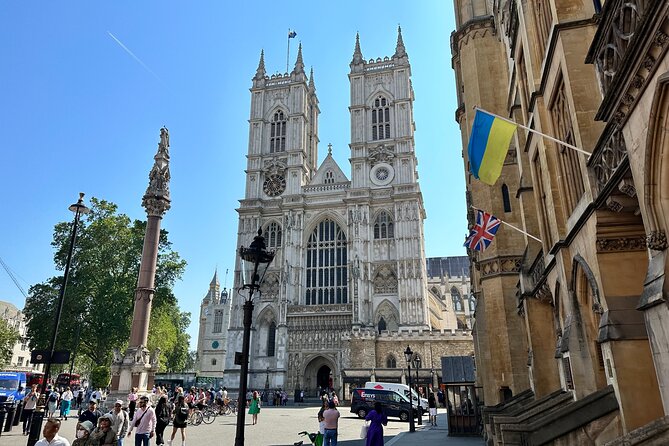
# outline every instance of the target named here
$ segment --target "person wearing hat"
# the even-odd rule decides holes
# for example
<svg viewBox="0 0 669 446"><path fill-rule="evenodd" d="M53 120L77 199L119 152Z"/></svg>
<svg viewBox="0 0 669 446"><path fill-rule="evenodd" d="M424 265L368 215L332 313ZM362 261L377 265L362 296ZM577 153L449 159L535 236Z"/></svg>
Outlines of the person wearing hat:
<svg viewBox="0 0 669 446"><path fill-rule="evenodd" d="M90 433L93 431L94 427L93 423L89 421L82 421L79 425L76 435L76 439L73 441L72 446L93 446L99 444L99 442L90 438Z"/></svg>
<svg viewBox="0 0 669 446"><path fill-rule="evenodd" d="M98 420L103 413L97 409L97 402L94 400L90 400L88 409L81 413L78 419L79 425L85 421L90 421L94 427L97 426Z"/></svg>
<svg viewBox="0 0 669 446"><path fill-rule="evenodd" d="M114 408L110 411L108 415L112 416L113 423L112 424L112 428L116 433L118 441L117 444L119 446L123 446L123 441L127 433L129 425L129 417L126 411L122 409L123 401L121 400L117 400L114 405Z"/></svg>
<svg viewBox="0 0 669 446"><path fill-rule="evenodd" d="M147 396L144 395L139 398L139 406L132 419L130 422L130 429L127 435L128 437L132 435L133 429L136 429L135 438L135 446L148 446L150 443L150 439L154 437L156 426L156 415L154 409L148 405L149 399Z"/></svg>
<svg viewBox="0 0 669 446"><path fill-rule="evenodd" d="M94 429L90 436L93 440L97 441L100 446L113 446L117 445L117 437L116 433L112 428L113 420L113 416L109 414L103 414L98 421L98 427Z"/></svg>

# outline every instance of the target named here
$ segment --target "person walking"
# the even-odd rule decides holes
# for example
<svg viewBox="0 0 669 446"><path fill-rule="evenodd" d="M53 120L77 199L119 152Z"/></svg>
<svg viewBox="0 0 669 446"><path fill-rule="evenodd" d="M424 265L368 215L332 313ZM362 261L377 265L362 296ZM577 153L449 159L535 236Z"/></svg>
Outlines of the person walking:
<svg viewBox="0 0 669 446"><path fill-rule="evenodd" d="M165 430L171 418L171 412L168 404L167 403L167 395L162 395L159 399L157 405L155 409L157 421L156 424L156 445L161 445L165 444L163 436Z"/></svg>
<svg viewBox="0 0 669 446"><path fill-rule="evenodd" d="M65 438L58 435L59 430L61 426L60 420L53 418L49 418L46 423L43 429L43 433L44 437L35 443L35 446L70 446L69 441Z"/></svg>
<svg viewBox="0 0 669 446"><path fill-rule="evenodd" d="M149 446L151 437L152 439L155 434L156 422L156 415L154 409L148 405L149 398L143 395L138 400L138 408L135 413L133 418L130 422L130 428L127 436L130 437L132 435L133 429L136 429L135 438L135 446Z"/></svg>
<svg viewBox="0 0 669 446"><path fill-rule="evenodd" d="M136 407L138 395L137 394L137 387L133 387L127 397L128 401L128 405L129 417L131 419L133 418Z"/></svg>
<svg viewBox="0 0 669 446"><path fill-rule="evenodd" d="M59 392L54 388L48 393L47 404L47 418L54 418L60 396Z"/></svg>
<svg viewBox="0 0 669 446"><path fill-rule="evenodd" d="M338 428L338 420L340 416L339 410L338 412L333 401L328 401L328 409L324 411L323 416L325 425L324 426L324 446L337 446Z"/></svg>
<svg viewBox="0 0 669 446"><path fill-rule="evenodd" d="M383 426L386 426L388 422L387 417L383 410L382 404L379 402L375 402L374 409L367 414L365 420L370 422L367 433L366 442L366 446L381 446L384 444L383 433Z"/></svg>
<svg viewBox="0 0 669 446"><path fill-rule="evenodd" d="M428 398L429 416L430 422L432 426L437 426L437 402L435 396L433 392L430 392Z"/></svg>
<svg viewBox="0 0 669 446"><path fill-rule="evenodd" d="M260 408L261 404L258 392L254 391L252 394L251 400L248 413L252 415L252 424L255 425L257 424L257 419L260 412Z"/></svg>
<svg viewBox="0 0 669 446"><path fill-rule="evenodd" d="M94 427L97 426L98 420L102 414L97 408L97 403L93 400L89 400L89 408L80 414L78 420L79 425L85 421L90 421Z"/></svg>
<svg viewBox="0 0 669 446"><path fill-rule="evenodd" d="M174 439L176 435L177 430L181 431L182 442L182 446L185 446L186 437L185 430L187 426L187 421L189 413L189 408L186 402L183 393L179 393L175 404L174 411L173 428L170 440L167 442L168 446L171 446Z"/></svg>
<svg viewBox="0 0 669 446"><path fill-rule="evenodd" d="M28 394L24 399L25 402L23 411L21 415L23 431L23 435L28 435L30 431L30 427L32 422L32 417L39 397L39 393L37 391L37 385L31 386L31 390Z"/></svg>
<svg viewBox="0 0 669 446"><path fill-rule="evenodd" d="M93 424L89 421L85 421L80 424L76 434L76 439L73 441L72 446L98 446L99 442L90 438L90 435L94 428Z"/></svg>
<svg viewBox="0 0 669 446"><path fill-rule="evenodd" d="M122 407L123 401L121 400L117 400L114 405L114 407L109 413L112 417L112 427L116 433L117 439L117 446L123 446L123 442L128 430L129 426L129 417L126 411L124 411Z"/></svg>
<svg viewBox="0 0 669 446"><path fill-rule="evenodd" d="M69 414L71 406L71 403L74 398L74 396L70 388L68 386L61 396L60 411L60 418L66 420Z"/></svg>
<svg viewBox="0 0 669 446"><path fill-rule="evenodd" d="M102 415L99 419L97 427L91 432L90 437L93 441L96 441L99 446L114 446L118 445L116 432L112 429L113 423L113 416L108 413Z"/></svg>

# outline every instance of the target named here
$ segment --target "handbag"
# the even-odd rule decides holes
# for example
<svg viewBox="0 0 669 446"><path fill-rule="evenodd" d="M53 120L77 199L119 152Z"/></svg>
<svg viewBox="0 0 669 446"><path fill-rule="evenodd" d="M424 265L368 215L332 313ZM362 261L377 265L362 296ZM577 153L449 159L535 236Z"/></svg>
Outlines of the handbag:
<svg viewBox="0 0 669 446"><path fill-rule="evenodd" d="M362 425L360 434L360 438L363 439L367 438L367 435L369 426L370 425L365 422L366 423Z"/></svg>

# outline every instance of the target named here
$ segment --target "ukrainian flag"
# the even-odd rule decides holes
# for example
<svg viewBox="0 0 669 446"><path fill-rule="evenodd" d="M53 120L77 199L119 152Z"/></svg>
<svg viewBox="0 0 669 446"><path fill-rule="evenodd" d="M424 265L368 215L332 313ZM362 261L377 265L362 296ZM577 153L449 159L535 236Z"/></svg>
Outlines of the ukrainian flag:
<svg viewBox="0 0 669 446"><path fill-rule="evenodd" d="M500 175L508 150L510 142L517 125L491 115L477 108L468 147L470 170L474 177L487 184L494 185Z"/></svg>

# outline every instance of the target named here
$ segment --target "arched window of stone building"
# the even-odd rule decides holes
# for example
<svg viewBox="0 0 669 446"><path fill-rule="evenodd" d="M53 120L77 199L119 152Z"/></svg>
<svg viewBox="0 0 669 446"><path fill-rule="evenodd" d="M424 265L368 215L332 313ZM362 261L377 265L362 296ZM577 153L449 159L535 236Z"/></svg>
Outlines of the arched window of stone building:
<svg viewBox="0 0 669 446"><path fill-rule="evenodd" d="M386 361L386 368L397 368L396 359L393 355L389 355Z"/></svg>
<svg viewBox="0 0 669 446"><path fill-rule="evenodd" d="M213 366L217 365L217 360L214 358L212 358L211 361L211 365Z"/></svg>
<svg viewBox="0 0 669 446"><path fill-rule="evenodd" d="M334 175L333 171L330 170L325 172L324 181L325 184L331 184L335 182Z"/></svg>
<svg viewBox="0 0 669 446"><path fill-rule="evenodd" d="M214 316L213 333L218 333L222 332L223 320L223 310L215 310Z"/></svg>
<svg viewBox="0 0 669 446"><path fill-rule="evenodd" d="M276 332L276 325L274 321L272 321L269 326L267 340L267 357L271 357L275 356Z"/></svg>
<svg viewBox="0 0 669 446"><path fill-rule="evenodd" d="M454 311L458 312L463 311L463 304L462 299L460 293L457 289L456 287L452 287L451 290L451 296L453 303Z"/></svg>
<svg viewBox="0 0 669 446"><path fill-rule="evenodd" d="M372 140L381 140L390 138L390 114L389 101L384 96L380 95L374 100L372 111Z"/></svg>
<svg viewBox="0 0 669 446"><path fill-rule="evenodd" d="M333 220L325 219L318 224L310 236L307 243L306 280L306 305L334 304L347 303L347 255L346 236L343 230Z"/></svg>
<svg viewBox="0 0 669 446"><path fill-rule="evenodd" d="M263 235L265 239L266 244L267 248L271 248L275 249L280 247L282 243L282 229L279 223L272 221L266 228Z"/></svg>
<svg viewBox="0 0 669 446"><path fill-rule="evenodd" d="M286 131L287 121L283 112L284 111L277 111L272 118L270 132L270 153L281 152L285 151L286 145Z"/></svg>
<svg viewBox="0 0 669 446"><path fill-rule="evenodd" d="M385 319L382 317L381 317L378 323L378 330L380 334L383 331L387 330L387 325Z"/></svg>
<svg viewBox="0 0 669 446"><path fill-rule="evenodd" d="M470 312L475 312L476 306L476 299L472 294L469 299L469 302Z"/></svg>
<svg viewBox="0 0 669 446"><path fill-rule="evenodd" d="M374 239L389 239L394 238L394 225L392 219L386 210L380 212L376 219L374 226Z"/></svg>
<svg viewBox="0 0 669 446"><path fill-rule="evenodd" d="M506 184L503 184L501 189L503 202L504 212L511 212L511 206L508 187Z"/></svg>
<svg viewBox="0 0 669 446"><path fill-rule="evenodd" d="M375 267L376 271L373 279L374 291L375 294L392 294L397 293L397 277L394 271L394 266L388 264L385 264Z"/></svg>

